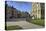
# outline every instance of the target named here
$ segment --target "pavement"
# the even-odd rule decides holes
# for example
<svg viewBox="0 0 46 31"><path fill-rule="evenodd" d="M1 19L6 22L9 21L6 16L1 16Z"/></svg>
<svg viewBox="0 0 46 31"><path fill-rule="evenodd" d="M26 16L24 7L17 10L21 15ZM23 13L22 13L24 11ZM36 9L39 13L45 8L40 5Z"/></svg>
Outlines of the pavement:
<svg viewBox="0 0 46 31"><path fill-rule="evenodd" d="M23 28L24 29L36 29L34 28L38 29L36 28L42 28L44 27L34 24L30 23L26 21L12 21L10 22L6 22L7 24L7 26L13 26L17 25Z"/></svg>

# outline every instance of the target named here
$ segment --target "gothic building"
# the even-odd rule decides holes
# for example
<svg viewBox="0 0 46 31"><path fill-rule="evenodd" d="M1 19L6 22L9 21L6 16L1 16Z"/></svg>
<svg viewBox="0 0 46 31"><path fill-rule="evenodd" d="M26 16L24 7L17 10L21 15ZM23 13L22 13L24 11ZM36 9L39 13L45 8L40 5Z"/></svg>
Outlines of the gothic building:
<svg viewBox="0 0 46 31"><path fill-rule="evenodd" d="M44 8L44 4L42 3L32 3L32 9L31 16L33 16L35 18L43 18L44 16L44 10L45 12ZM42 8L43 8L43 9L42 10Z"/></svg>
<svg viewBox="0 0 46 31"><path fill-rule="evenodd" d="M45 17L45 3L40 3L41 7L41 18L44 19Z"/></svg>

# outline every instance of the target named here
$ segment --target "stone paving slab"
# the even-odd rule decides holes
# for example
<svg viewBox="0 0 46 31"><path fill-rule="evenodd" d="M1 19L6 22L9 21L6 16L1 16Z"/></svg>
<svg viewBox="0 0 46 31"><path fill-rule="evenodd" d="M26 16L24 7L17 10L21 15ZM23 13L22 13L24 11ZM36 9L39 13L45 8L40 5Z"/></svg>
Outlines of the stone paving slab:
<svg viewBox="0 0 46 31"><path fill-rule="evenodd" d="M41 26L30 23L26 21L18 21L16 22L7 22L7 26L13 26L18 25L24 29L31 29L34 28L32 29L37 28L44 28Z"/></svg>

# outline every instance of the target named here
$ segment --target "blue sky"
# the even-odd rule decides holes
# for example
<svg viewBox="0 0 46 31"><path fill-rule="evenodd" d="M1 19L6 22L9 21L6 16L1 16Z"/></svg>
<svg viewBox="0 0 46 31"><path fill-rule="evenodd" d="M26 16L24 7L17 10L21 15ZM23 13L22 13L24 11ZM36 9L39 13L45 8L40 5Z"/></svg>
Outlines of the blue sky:
<svg viewBox="0 0 46 31"><path fill-rule="evenodd" d="M32 9L32 3L30 2L26 2L14 1L7 1L7 4L10 6L12 6L17 9L21 11L25 11L24 12L26 11L30 13Z"/></svg>

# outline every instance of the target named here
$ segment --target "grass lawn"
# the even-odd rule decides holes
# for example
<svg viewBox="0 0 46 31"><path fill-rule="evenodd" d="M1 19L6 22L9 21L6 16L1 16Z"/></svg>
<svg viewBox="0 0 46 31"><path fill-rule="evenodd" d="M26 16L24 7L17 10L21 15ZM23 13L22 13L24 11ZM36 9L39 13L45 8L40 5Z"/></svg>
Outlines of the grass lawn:
<svg viewBox="0 0 46 31"><path fill-rule="evenodd" d="M42 19L35 19L37 20L33 20L30 22L38 25L45 26L45 21Z"/></svg>
<svg viewBox="0 0 46 31"><path fill-rule="evenodd" d="M29 19L26 20L29 22L35 24L42 26L45 26L45 20L43 19L35 19L33 20L29 18Z"/></svg>
<svg viewBox="0 0 46 31"><path fill-rule="evenodd" d="M6 30L12 30L21 29L23 28L17 25L15 26L9 26L5 27L8 29Z"/></svg>

